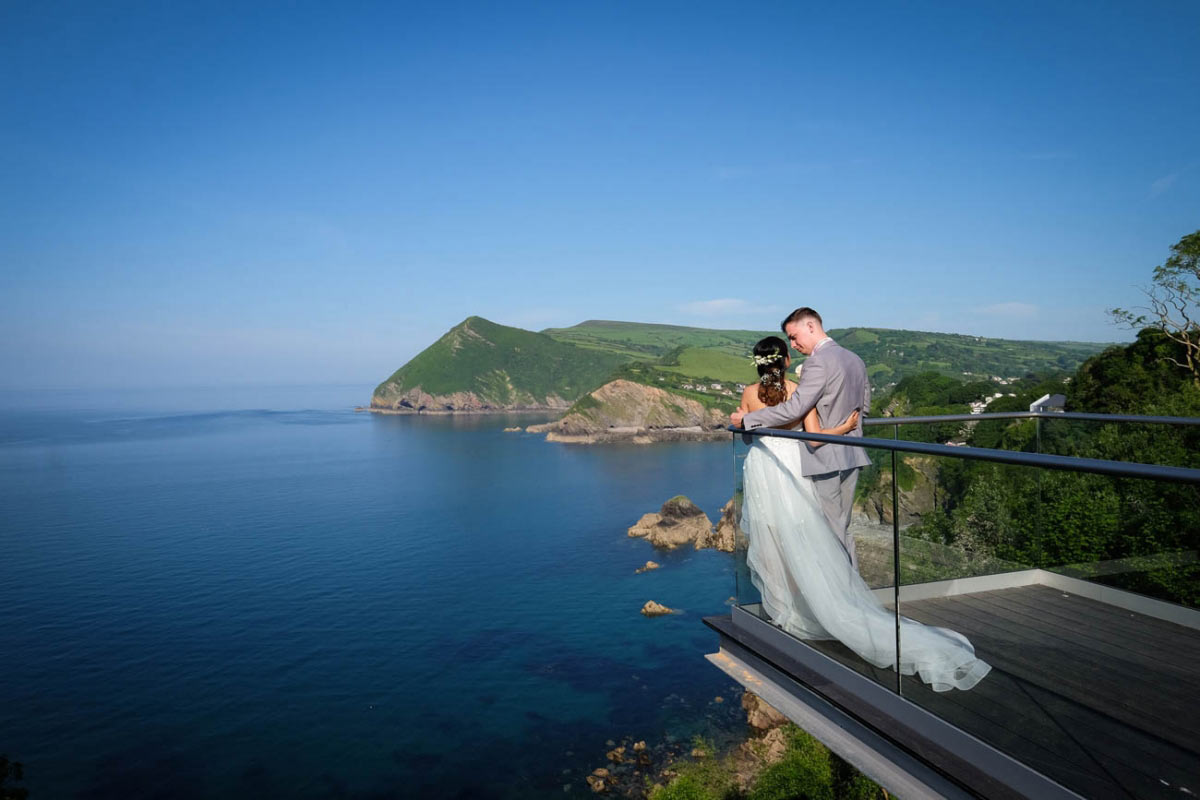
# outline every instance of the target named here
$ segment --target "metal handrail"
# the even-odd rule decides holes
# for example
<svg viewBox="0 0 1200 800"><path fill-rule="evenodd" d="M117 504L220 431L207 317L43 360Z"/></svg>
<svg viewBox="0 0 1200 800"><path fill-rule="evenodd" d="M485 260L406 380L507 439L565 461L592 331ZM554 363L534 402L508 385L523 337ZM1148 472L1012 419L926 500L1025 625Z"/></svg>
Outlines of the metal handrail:
<svg viewBox="0 0 1200 800"><path fill-rule="evenodd" d="M963 446L955 446L890 439L842 436L772 428L761 428L746 430L729 426L727 430L745 437L764 436L922 454L1077 472L1088 472L1120 477L1160 480L1196 485L1200 485L1200 469L1032 453Z"/></svg>
<svg viewBox="0 0 1200 800"><path fill-rule="evenodd" d="M1128 422L1195 426L1200 424L1200 418L1182 417L1123 415L1073 412L1042 412L988 412L977 414L968 414L904 417L864 417L862 423L864 427L887 425L918 424L945 422L1013 419L1064 419L1084 421L1111 422Z"/></svg>

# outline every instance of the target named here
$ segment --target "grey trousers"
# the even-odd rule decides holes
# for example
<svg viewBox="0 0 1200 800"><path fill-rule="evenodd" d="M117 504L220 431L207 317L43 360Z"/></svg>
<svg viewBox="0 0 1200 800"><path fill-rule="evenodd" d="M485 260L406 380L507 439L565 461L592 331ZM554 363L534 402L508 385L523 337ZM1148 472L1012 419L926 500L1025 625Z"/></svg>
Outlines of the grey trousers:
<svg viewBox="0 0 1200 800"><path fill-rule="evenodd" d="M858 570L858 564L853 536L848 530L852 514L854 495L860 467L843 471L811 476L822 510L834 533L842 542L854 568Z"/></svg>

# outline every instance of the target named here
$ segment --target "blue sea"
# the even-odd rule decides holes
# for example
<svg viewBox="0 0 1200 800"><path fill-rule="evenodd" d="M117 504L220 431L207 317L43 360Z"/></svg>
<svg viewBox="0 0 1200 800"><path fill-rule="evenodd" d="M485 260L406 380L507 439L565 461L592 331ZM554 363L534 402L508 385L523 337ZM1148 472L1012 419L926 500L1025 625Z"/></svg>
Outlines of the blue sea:
<svg viewBox="0 0 1200 800"><path fill-rule="evenodd" d="M715 521L733 486L730 444L566 446L503 428L540 421L534 417L401 417L354 412L370 398L370 386L0 394L0 753L23 763L31 798L335 798L591 796L583 776L604 763L609 741L645 740L653 747L690 747L691 737L736 738L743 723L732 682L702 658L717 645L701 617L726 612L734 581L730 555L711 551L660 552L625 534L630 525L674 494L687 494ZM638 613L645 600L660 601L682 613L649 620ZM657 572L633 573L648 558L663 564Z"/></svg>

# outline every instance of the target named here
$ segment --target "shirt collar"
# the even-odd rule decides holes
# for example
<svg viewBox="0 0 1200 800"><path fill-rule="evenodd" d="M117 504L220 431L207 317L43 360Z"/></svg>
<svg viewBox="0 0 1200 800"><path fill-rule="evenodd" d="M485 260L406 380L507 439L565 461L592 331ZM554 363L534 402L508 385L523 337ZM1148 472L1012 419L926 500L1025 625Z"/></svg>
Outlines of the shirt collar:
<svg viewBox="0 0 1200 800"><path fill-rule="evenodd" d="M827 343L834 341L829 337L827 336L821 340L814 346L813 351L814 353Z"/></svg>

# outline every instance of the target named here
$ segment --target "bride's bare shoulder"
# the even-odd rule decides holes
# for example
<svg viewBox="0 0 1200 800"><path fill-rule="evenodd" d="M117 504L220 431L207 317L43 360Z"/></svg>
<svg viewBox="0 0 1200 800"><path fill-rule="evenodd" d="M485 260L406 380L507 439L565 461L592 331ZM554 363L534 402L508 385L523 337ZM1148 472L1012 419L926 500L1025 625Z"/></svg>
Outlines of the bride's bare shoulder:
<svg viewBox="0 0 1200 800"><path fill-rule="evenodd" d="M743 390L741 400L741 407L751 410L757 410L764 407L758 396L759 383L755 383L748 386Z"/></svg>
<svg viewBox="0 0 1200 800"><path fill-rule="evenodd" d="M798 385L796 382L789 380L785 379L785 390L789 399L796 389Z"/></svg>

